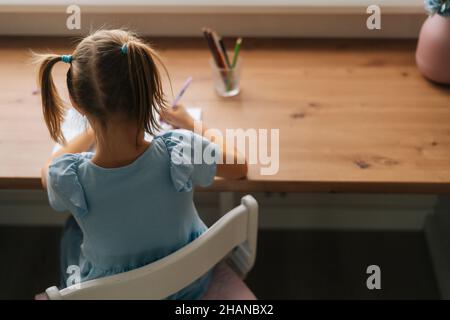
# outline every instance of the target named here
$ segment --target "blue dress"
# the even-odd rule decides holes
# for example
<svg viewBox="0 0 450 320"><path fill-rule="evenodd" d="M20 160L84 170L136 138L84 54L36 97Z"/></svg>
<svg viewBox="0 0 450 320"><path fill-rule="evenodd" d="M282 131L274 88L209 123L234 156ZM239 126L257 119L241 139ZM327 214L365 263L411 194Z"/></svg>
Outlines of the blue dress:
<svg viewBox="0 0 450 320"><path fill-rule="evenodd" d="M117 168L102 168L90 161L94 153L66 154L55 159L49 168L47 180L49 203L57 211L69 210L73 217L67 222L61 245L61 270L63 288L73 271L69 267L78 267L81 282L131 270L153 262L170 254L194 240L207 229L199 217L193 201L193 189L194 185L207 186L214 180L218 153L217 145L198 135L186 130L173 130L155 137L145 152L131 164ZM211 276L211 271L168 299L200 299L206 290ZM215 161L195 161L194 149L199 147L210 152Z"/></svg>

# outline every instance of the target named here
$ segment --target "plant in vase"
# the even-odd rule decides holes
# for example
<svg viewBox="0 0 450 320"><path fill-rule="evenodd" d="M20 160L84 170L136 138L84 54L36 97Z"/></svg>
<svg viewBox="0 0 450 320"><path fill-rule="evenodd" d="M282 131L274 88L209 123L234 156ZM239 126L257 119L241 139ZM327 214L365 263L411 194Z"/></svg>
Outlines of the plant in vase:
<svg viewBox="0 0 450 320"><path fill-rule="evenodd" d="M446 17L450 16L450 0L425 0L425 7L427 11L428 11L430 15L438 14L442 16Z"/></svg>
<svg viewBox="0 0 450 320"><path fill-rule="evenodd" d="M430 15L423 25L420 32L416 53L416 60L418 68L423 75L430 80L439 83L446 84L450 84L450 0L425 0L425 7Z"/></svg>

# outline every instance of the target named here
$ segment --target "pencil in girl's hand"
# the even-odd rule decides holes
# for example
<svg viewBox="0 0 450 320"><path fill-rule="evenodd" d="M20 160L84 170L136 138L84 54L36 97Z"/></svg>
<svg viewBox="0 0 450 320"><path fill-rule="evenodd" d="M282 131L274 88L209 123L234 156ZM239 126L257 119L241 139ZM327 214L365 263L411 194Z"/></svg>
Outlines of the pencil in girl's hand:
<svg viewBox="0 0 450 320"><path fill-rule="evenodd" d="M180 91L172 103L171 107L174 108L178 103L185 92L192 81L193 79L191 76L187 78ZM160 123L162 124L166 123L164 121L160 119Z"/></svg>
<svg viewBox="0 0 450 320"><path fill-rule="evenodd" d="M233 61L231 67L232 68L234 68L237 62L238 56L242 42L242 38L238 38L235 45L234 52Z"/></svg>
<svg viewBox="0 0 450 320"><path fill-rule="evenodd" d="M174 100L172 104L172 107L176 106L184 93L192 81L193 78L189 76L183 85L180 91Z"/></svg>

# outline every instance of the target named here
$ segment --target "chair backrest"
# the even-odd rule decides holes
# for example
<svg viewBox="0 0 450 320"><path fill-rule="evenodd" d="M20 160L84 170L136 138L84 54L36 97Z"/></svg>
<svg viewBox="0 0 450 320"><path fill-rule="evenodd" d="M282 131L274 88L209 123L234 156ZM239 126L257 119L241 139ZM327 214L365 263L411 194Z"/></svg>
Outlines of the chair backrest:
<svg viewBox="0 0 450 320"><path fill-rule="evenodd" d="M175 293L188 285L200 277L227 256L241 274L245 275L252 267L255 261L256 253L258 218L258 204L252 196L248 195L241 199L241 205L233 209L222 217L198 238L179 250L161 259L143 267L126 272L73 285L59 291L57 287L51 287L46 290L49 299L59 300L64 299L163 299Z"/></svg>

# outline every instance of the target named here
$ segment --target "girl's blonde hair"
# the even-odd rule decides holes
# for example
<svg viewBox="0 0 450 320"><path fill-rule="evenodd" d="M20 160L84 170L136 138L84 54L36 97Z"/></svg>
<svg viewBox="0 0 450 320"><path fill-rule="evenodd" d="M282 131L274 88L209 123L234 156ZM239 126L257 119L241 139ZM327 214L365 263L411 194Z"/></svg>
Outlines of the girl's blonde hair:
<svg viewBox="0 0 450 320"><path fill-rule="evenodd" d="M62 100L57 91L52 76L52 68L60 60L71 64L67 74L67 85L71 99L87 114L93 117L103 126L107 126L109 117L125 117L129 120L135 121L138 129L154 134L159 125L156 117L167 104L163 91L161 78L157 63L164 66L155 50L134 34L123 30L99 30L83 39L78 45L71 56L63 56L52 54L36 54L35 58L40 63L38 79L40 86L44 118L52 139L60 143L66 143L61 130L61 124L64 118L65 108Z"/></svg>

